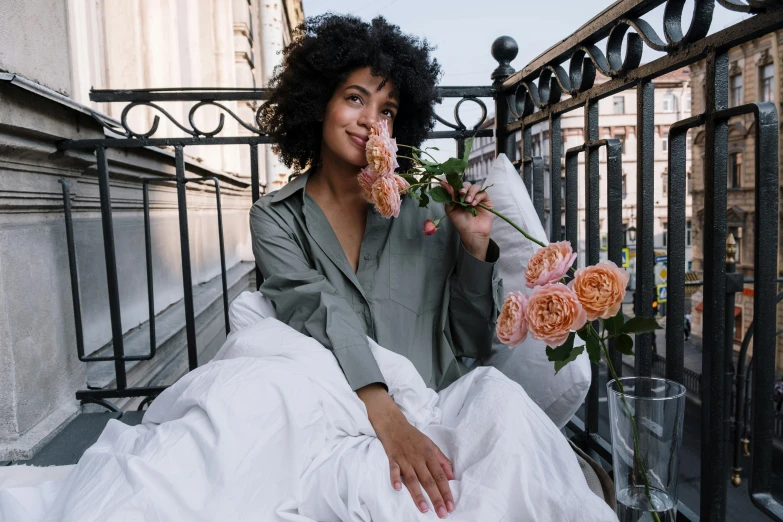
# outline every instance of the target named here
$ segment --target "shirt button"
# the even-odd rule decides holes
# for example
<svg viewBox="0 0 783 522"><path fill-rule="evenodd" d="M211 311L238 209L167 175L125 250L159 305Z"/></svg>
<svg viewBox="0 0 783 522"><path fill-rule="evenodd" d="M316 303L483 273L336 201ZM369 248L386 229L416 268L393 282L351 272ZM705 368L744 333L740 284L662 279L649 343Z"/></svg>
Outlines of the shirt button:
<svg viewBox="0 0 783 522"><path fill-rule="evenodd" d="M364 257L365 260L369 260L373 257L369 254L365 254Z"/></svg>

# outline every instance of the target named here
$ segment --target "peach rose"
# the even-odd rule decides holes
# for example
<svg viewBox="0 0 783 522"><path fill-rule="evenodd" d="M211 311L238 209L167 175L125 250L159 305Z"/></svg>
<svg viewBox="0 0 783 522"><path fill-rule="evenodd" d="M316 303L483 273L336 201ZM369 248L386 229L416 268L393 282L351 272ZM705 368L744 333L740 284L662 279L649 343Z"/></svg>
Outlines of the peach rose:
<svg viewBox="0 0 783 522"><path fill-rule="evenodd" d="M359 183L363 191L365 199L369 202L373 202L372 195L372 187L378 177L378 175L372 172L368 166L361 170L358 176Z"/></svg>
<svg viewBox="0 0 783 522"><path fill-rule="evenodd" d="M375 173L379 175L383 175L392 174L395 169L399 167L396 156L398 148L396 144L396 140L390 137L388 129L388 121L382 120L371 127L370 135L366 145L366 158L370 169Z"/></svg>
<svg viewBox="0 0 783 522"><path fill-rule="evenodd" d="M554 282L559 281L566 273L573 263L577 256L573 251L570 242L566 241L560 241L549 245L537 251L530 259L525 275L527 281L526 286L532 288Z"/></svg>
<svg viewBox="0 0 783 522"><path fill-rule="evenodd" d="M425 221L424 226L424 232L426 236L430 236L435 234L438 230L436 222L430 219L429 219Z"/></svg>
<svg viewBox="0 0 783 522"><path fill-rule="evenodd" d="M496 333L499 340L511 348L523 342L527 336L528 330L528 324L526 315L528 303L528 297L521 292L517 291L509 293L504 302L498 320L496 328Z"/></svg>
<svg viewBox="0 0 783 522"><path fill-rule="evenodd" d="M553 283L542 286L537 286L529 299L526 313L529 330L533 338L543 341L549 346L555 347L564 343L572 330L578 330L585 324L587 317L576 294L567 286L561 283Z"/></svg>
<svg viewBox="0 0 783 522"><path fill-rule="evenodd" d="M410 188L410 184L402 177L397 174L393 174L392 176L396 183L400 194L406 194Z"/></svg>
<svg viewBox="0 0 783 522"><path fill-rule="evenodd" d="M587 315L587 319L591 321L600 318L606 319L615 316L620 309L626 290L630 275L625 269L620 268L611 261L602 261L595 265L578 269L575 273L574 278L568 285L575 293Z"/></svg>
<svg viewBox="0 0 783 522"><path fill-rule="evenodd" d="M372 201L380 214L385 218L398 217L401 206L401 200L398 187L394 179L390 176L381 176L375 182L372 187Z"/></svg>

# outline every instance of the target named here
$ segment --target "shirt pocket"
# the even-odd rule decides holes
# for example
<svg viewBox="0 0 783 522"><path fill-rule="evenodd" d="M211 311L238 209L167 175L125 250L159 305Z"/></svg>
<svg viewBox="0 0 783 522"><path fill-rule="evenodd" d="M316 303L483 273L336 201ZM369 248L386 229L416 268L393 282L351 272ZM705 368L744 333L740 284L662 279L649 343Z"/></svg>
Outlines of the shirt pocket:
<svg viewBox="0 0 783 522"><path fill-rule="evenodd" d="M450 268L445 255L445 247L442 242L433 237L422 236L413 238L403 237L392 237L390 244L390 296L391 300L403 306L416 314L421 315L439 306L443 297L443 291Z"/></svg>

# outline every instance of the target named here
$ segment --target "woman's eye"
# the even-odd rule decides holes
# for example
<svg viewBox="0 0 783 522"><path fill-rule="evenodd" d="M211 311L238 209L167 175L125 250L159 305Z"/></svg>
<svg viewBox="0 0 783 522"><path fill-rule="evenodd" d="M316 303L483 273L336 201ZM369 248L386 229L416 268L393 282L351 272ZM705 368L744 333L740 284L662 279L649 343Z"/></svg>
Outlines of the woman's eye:
<svg viewBox="0 0 783 522"><path fill-rule="evenodd" d="M356 95L349 95L348 98L349 100L361 102L361 99Z"/></svg>
<svg viewBox="0 0 783 522"><path fill-rule="evenodd" d="M386 114L388 117L393 119L394 118L394 114L391 110L387 109L383 111L383 114Z"/></svg>

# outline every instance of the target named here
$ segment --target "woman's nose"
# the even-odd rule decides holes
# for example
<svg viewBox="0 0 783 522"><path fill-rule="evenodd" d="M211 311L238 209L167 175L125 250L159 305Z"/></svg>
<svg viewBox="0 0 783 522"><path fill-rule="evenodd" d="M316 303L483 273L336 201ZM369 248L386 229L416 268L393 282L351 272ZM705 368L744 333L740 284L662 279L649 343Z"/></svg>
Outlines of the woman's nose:
<svg viewBox="0 0 783 522"><path fill-rule="evenodd" d="M377 121L377 117L374 111L372 111L365 109L361 113L357 122L359 125L364 127L369 130Z"/></svg>

